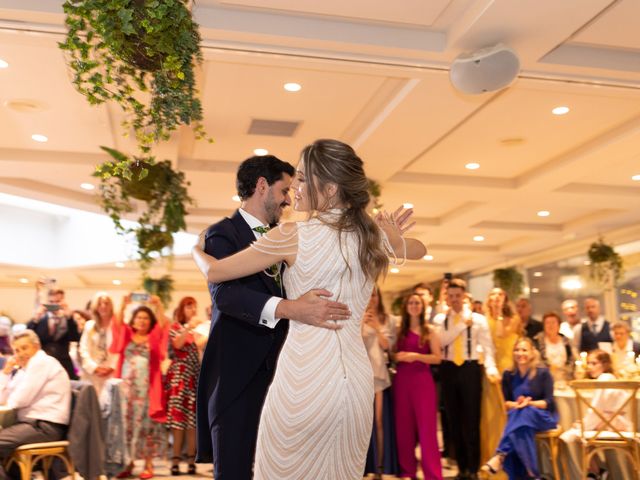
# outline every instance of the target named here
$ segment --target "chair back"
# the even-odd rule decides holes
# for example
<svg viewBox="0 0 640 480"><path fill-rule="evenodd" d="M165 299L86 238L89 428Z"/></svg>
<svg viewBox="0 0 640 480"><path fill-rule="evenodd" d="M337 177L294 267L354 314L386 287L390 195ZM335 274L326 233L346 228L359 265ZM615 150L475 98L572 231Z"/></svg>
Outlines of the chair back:
<svg viewBox="0 0 640 480"><path fill-rule="evenodd" d="M582 443L587 446L597 447L596 446L612 445L635 447L640 437L638 430L638 401L637 397L640 386L640 381L624 381L576 380L571 382L570 386L575 393Z"/></svg>

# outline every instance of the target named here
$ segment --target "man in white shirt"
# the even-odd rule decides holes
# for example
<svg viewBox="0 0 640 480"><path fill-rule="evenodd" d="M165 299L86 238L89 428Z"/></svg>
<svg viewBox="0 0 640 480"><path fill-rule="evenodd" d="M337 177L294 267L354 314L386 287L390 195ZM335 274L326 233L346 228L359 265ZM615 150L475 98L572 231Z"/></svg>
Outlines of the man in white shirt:
<svg viewBox="0 0 640 480"><path fill-rule="evenodd" d="M499 376L495 363L493 344L485 317L463 307L466 291L466 282L460 279L454 279L449 282L446 295L449 312L436 315L434 322L440 335L440 341L443 351L443 360L440 366L443 398L449 424L449 431L452 438L459 470L458 479L471 480L476 479L480 461L480 441L479 432L482 385L482 376L485 372L491 379ZM479 349L484 356L484 368L479 362Z"/></svg>
<svg viewBox="0 0 640 480"><path fill-rule="evenodd" d="M568 299L563 301L561 305L562 310L565 320L561 323L560 328L560 333L571 341L573 338L573 328L580 323L580 319L578 313L578 302L574 299Z"/></svg>
<svg viewBox="0 0 640 480"><path fill-rule="evenodd" d="M65 437L70 418L71 402L71 386L69 378L65 370L58 361L41 350L40 340L37 334L31 330L24 330L16 335L12 344L14 355L8 359L0 375L0 403L16 410L17 423L0 431L0 480L10 478L1 466L17 446L26 444L61 440Z"/></svg>
<svg viewBox="0 0 640 480"><path fill-rule="evenodd" d="M600 302L597 299L589 297L584 302L584 309L587 317L573 329L573 346L576 359L581 352L589 352L598 348L600 343L612 343L612 338L610 332L610 324L601 314Z"/></svg>

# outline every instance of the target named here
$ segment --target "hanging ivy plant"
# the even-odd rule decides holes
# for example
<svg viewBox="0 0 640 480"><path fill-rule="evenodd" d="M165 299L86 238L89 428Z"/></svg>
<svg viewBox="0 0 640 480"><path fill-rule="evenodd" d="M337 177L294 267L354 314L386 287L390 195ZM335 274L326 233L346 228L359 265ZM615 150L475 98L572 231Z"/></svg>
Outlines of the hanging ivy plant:
<svg viewBox="0 0 640 480"><path fill-rule="evenodd" d="M515 267L510 267L502 269L497 269L493 271L493 280L494 286L498 287L504 290L511 299L516 299L522 294L524 285L524 278L521 272Z"/></svg>
<svg viewBox="0 0 640 480"><path fill-rule="evenodd" d="M368 190L371 197L371 202L372 208L377 210L381 209L383 205L380 202L381 191L381 187L379 183L372 179L368 179Z"/></svg>
<svg viewBox="0 0 640 480"><path fill-rule="evenodd" d="M171 300L171 295L174 289L174 280L168 275L156 279L146 276L143 279L143 288L150 294L158 296L162 302L165 308L167 308Z"/></svg>
<svg viewBox="0 0 640 480"><path fill-rule="evenodd" d="M192 124L197 138L206 137L202 124L202 108L195 86L195 66L202 61L199 31L184 0L66 0L63 6L66 17L65 22L68 32L64 42L58 44L67 54L76 89L86 96L90 104L100 104L109 101L116 101L128 116L123 125L126 131L132 128L142 152L149 152L153 142L167 139L180 124Z"/></svg>
<svg viewBox="0 0 640 480"><path fill-rule="evenodd" d="M172 247L173 243L172 233L186 229L185 219L187 206L194 203L187 190L188 183L183 172L175 171L168 160L156 163L153 157L131 159L121 152L107 147L100 147L114 159L97 166L94 175L100 179L100 188L101 206L114 222L117 230L121 233L134 233L136 237L141 266L145 269L149 267L153 261L153 252L160 252L164 249ZM122 223L123 216L134 211L134 200L144 203L145 207L138 219L139 226L135 228L127 228Z"/></svg>
<svg viewBox="0 0 640 480"><path fill-rule="evenodd" d="M590 275L593 279L605 287L616 286L622 278L624 271L624 263L622 257L616 252L612 246L605 243L602 238L591 244L588 251Z"/></svg>

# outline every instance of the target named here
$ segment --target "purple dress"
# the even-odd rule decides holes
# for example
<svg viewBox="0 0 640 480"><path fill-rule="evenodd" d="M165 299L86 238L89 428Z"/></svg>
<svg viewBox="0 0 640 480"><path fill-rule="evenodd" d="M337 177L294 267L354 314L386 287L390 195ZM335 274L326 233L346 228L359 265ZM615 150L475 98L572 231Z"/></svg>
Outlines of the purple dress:
<svg viewBox="0 0 640 480"><path fill-rule="evenodd" d="M419 361L409 362L398 362L396 375L393 382L394 404L398 455L401 477L416 477L417 462L415 455L415 448L416 442L420 442L422 471L425 480L442 480L441 460L437 439L437 398L435 386L429 365ZM419 345L419 336L410 330L405 338L398 340L396 347L396 352L416 352L422 354L430 354L430 346L428 341L423 345Z"/></svg>

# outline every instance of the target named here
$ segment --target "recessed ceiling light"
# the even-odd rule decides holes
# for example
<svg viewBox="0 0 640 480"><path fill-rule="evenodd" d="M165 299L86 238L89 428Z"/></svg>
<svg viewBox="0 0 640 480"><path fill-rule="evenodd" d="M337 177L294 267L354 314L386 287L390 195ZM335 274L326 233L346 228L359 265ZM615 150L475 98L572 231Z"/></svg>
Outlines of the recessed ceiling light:
<svg viewBox="0 0 640 480"><path fill-rule="evenodd" d="M0 60L0 69L7 68L8 68L9 64L5 61L1 59Z"/></svg>
<svg viewBox="0 0 640 480"><path fill-rule="evenodd" d="M125 267L125 263L123 262L115 262L115 266L118 268L123 268Z"/></svg>
<svg viewBox="0 0 640 480"><path fill-rule="evenodd" d="M48 141L48 137L44 135L40 134L33 134L31 137L34 141L38 142L43 143Z"/></svg>
<svg viewBox="0 0 640 480"><path fill-rule="evenodd" d="M28 279L23 277L24 278L20 278L19 281L21 284L25 284L29 283L29 280Z"/></svg>
<svg viewBox="0 0 640 480"><path fill-rule="evenodd" d="M536 287L531 289L531 293L539 293L540 289Z"/></svg>
<svg viewBox="0 0 640 480"><path fill-rule="evenodd" d="M640 181L640 174L635 174L637 175L634 175L630 178L634 181Z"/></svg>
<svg viewBox="0 0 640 480"><path fill-rule="evenodd" d="M292 92L296 92L300 91L302 87L301 86L300 84L291 82L292 83L288 83L284 84L284 89L287 91Z"/></svg>
<svg viewBox="0 0 640 480"><path fill-rule="evenodd" d="M400 272L399 268L394 267L389 269L390 273L396 274Z"/></svg>
<svg viewBox="0 0 640 480"><path fill-rule="evenodd" d="M550 216L550 212L545 210L540 210L542 211L538 211L537 214L540 217L546 217Z"/></svg>
<svg viewBox="0 0 640 480"><path fill-rule="evenodd" d="M411 203L404 203L403 206L406 209L411 209L415 206Z"/></svg>
<svg viewBox="0 0 640 480"><path fill-rule="evenodd" d="M85 190L89 190L90 191L95 189L95 187L93 184L89 183L81 183L80 187Z"/></svg>
<svg viewBox="0 0 640 480"><path fill-rule="evenodd" d="M473 163L467 163L465 166L466 169L472 170L476 170L480 168L480 164L479 163L475 163L471 162Z"/></svg>
<svg viewBox="0 0 640 480"><path fill-rule="evenodd" d="M505 138L498 141L504 146L510 147L513 146L517 146L522 144L526 141L525 138L519 137L508 137L510 138Z"/></svg>
<svg viewBox="0 0 640 480"><path fill-rule="evenodd" d="M552 109L552 113L555 115L563 115L567 114L570 110L570 108L566 106L559 106Z"/></svg>
<svg viewBox="0 0 640 480"><path fill-rule="evenodd" d="M266 149L261 148L257 148L255 149L254 150L254 154L258 156L264 156L268 154L270 152Z"/></svg>
<svg viewBox="0 0 640 480"><path fill-rule="evenodd" d="M236 202L240 202L241 200L239 196L237 195L233 195L232 198L233 201Z"/></svg>
<svg viewBox="0 0 640 480"><path fill-rule="evenodd" d="M424 260L428 261L432 261L434 260L434 256L429 254L423 257Z"/></svg>
<svg viewBox="0 0 640 480"><path fill-rule="evenodd" d="M481 242L485 240L485 237L481 235L477 235L473 237L473 240L477 242Z"/></svg>
<svg viewBox="0 0 640 480"><path fill-rule="evenodd" d="M543 276L543 272L537 271L533 273L533 276L536 277L541 277Z"/></svg>
<svg viewBox="0 0 640 480"><path fill-rule="evenodd" d="M122 284L122 281L117 279L113 280L112 279L112 284L118 286Z"/></svg>

